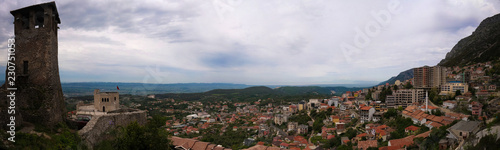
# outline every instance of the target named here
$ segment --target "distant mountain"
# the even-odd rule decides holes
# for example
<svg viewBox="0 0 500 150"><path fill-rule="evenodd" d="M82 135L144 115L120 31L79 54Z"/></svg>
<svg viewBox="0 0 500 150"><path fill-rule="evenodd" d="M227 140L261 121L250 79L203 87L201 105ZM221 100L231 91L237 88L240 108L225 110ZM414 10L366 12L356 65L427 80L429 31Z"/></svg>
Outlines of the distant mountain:
<svg viewBox="0 0 500 150"><path fill-rule="evenodd" d="M451 51L447 53L445 59L441 60L437 65L444 66L462 66L471 63L485 62L487 61L496 60L500 58L500 14L497 14L482 21L473 33L469 36L462 39L453 47Z"/></svg>
<svg viewBox="0 0 500 150"><path fill-rule="evenodd" d="M332 93L331 90L325 87L313 86L283 86L285 87L280 87L273 89L277 92L282 93L280 94L290 95L309 94L330 94Z"/></svg>
<svg viewBox="0 0 500 150"><path fill-rule="evenodd" d="M346 91L355 91L363 89L361 88L332 87L306 86L289 86L279 87L272 89L266 86L255 86L242 89L216 89L205 92L199 93L174 93L156 94L156 98L170 98L190 101L195 100L209 100L207 101L226 99L226 100L243 101L251 101L259 99L274 98L292 96L301 96L305 99L308 97L327 97L333 94L331 90L337 90L335 94L340 94Z"/></svg>
<svg viewBox="0 0 500 150"><path fill-rule="evenodd" d="M145 95L149 94L172 93L196 93L209 91L215 89L241 89L246 88L251 86L243 84L219 83L187 83L165 84L158 84L136 83L131 83L109 82L80 82L76 83L61 83L64 95L70 97L74 96L93 95L94 89L100 89L103 91L118 91L117 87L118 85L120 94Z"/></svg>
<svg viewBox="0 0 500 150"><path fill-rule="evenodd" d="M166 84L155 84L133 83L107 82L81 82L77 83L62 83L63 94L68 97L80 96L93 95L94 89L99 89L102 91L117 91L121 94L143 95L152 94L164 94L164 93L180 95L184 95L192 93L211 95L239 94L252 95L261 95L270 94L289 95L316 94L326 95L330 94L334 91L339 94L349 91L354 91L362 89L358 87L331 87L309 86L283 86L279 87L273 86L254 86L242 84L220 83L188 83ZM118 85L119 91L117 88Z"/></svg>
<svg viewBox="0 0 500 150"><path fill-rule="evenodd" d="M253 86L255 87L250 87L242 89L216 89L205 92L205 94L213 95L217 95L234 94L247 94L251 95L256 94L262 95L269 94L276 94L276 91L268 87L264 86Z"/></svg>
<svg viewBox="0 0 500 150"><path fill-rule="evenodd" d="M401 82L409 79L413 78L413 69L411 69L401 72L396 76L392 77L389 79L378 84L378 85L382 85L387 83L392 84L394 84L396 80L400 80Z"/></svg>

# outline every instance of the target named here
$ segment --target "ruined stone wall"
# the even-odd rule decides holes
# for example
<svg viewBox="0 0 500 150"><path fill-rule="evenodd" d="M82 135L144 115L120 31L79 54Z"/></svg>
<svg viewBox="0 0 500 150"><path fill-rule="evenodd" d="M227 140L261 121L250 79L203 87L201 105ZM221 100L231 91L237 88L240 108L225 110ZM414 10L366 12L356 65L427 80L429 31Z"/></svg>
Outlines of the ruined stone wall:
<svg viewBox="0 0 500 150"><path fill-rule="evenodd" d="M92 147L98 143L102 140L102 134L113 129L119 126L125 126L134 121L136 121L143 126L147 121L147 116L146 111L139 110L141 111L128 112L120 113L114 113L103 115L93 116L91 120L87 124L85 127L78 131L78 133L86 143L87 147Z"/></svg>

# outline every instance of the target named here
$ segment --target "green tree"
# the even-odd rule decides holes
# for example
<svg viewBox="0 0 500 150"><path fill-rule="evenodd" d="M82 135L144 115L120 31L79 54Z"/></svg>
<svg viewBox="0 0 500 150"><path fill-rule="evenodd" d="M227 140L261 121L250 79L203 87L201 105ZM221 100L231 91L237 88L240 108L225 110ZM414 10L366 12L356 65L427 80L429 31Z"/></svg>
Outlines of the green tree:
<svg viewBox="0 0 500 150"><path fill-rule="evenodd" d="M163 118L158 116L155 117L144 126L140 125L135 121L124 127L120 129L114 143L113 147L116 149L125 149L123 150L132 149L172 149L170 142L168 138L168 133L163 129L159 123Z"/></svg>
<svg viewBox="0 0 500 150"><path fill-rule="evenodd" d="M372 96L372 91L370 90L369 89L367 95L365 95L365 100L371 100L372 98L371 94Z"/></svg>
<svg viewBox="0 0 500 150"><path fill-rule="evenodd" d="M396 85L394 85L393 88L396 92L397 91L399 87Z"/></svg>
<svg viewBox="0 0 500 150"><path fill-rule="evenodd" d="M445 115L444 114L440 109L436 109L432 111L432 115L439 116Z"/></svg>
<svg viewBox="0 0 500 150"><path fill-rule="evenodd" d="M337 137L333 138L329 140L322 146L325 148L330 148L337 147L341 145L341 141L340 137Z"/></svg>
<svg viewBox="0 0 500 150"><path fill-rule="evenodd" d="M398 109L399 111L403 111L404 110L402 106L399 106Z"/></svg>
<svg viewBox="0 0 500 150"><path fill-rule="evenodd" d="M460 90L456 90L455 95L456 96L462 95Z"/></svg>
<svg viewBox="0 0 500 150"><path fill-rule="evenodd" d="M392 91L391 88L386 88L384 87L379 95L379 100L383 103L385 103L386 96L388 95L392 95Z"/></svg>
<svg viewBox="0 0 500 150"><path fill-rule="evenodd" d="M327 110L327 114L326 112L327 116L328 116L333 114L333 110L330 106Z"/></svg>
<svg viewBox="0 0 500 150"><path fill-rule="evenodd" d="M347 136L350 140L351 139L357 135L357 131L352 128L349 128L343 135L343 136Z"/></svg>
<svg viewBox="0 0 500 150"><path fill-rule="evenodd" d="M482 138L481 139L477 145L472 147L468 147L465 149L472 149L470 150L481 149L498 149L500 146L500 139L497 140L496 137L498 136L495 134L486 135L486 136Z"/></svg>
<svg viewBox="0 0 500 150"><path fill-rule="evenodd" d="M324 127L323 120L319 119L316 119L314 123L313 124L313 130L319 133L320 132L321 132L323 125Z"/></svg>
<svg viewBox="0 0 500 150"><path fill-rule="evenodd" d="M387 119L393 117L397 116L397 110L393 108L389 108L387 112L383 114L383 117Z"/></svg>
<svg viewBox="0 0 500 150"><path fill-rule="evenodd" d="M406 89L412 89L413 87L413 85L409 82L407 82L404 87Z"/></svg>

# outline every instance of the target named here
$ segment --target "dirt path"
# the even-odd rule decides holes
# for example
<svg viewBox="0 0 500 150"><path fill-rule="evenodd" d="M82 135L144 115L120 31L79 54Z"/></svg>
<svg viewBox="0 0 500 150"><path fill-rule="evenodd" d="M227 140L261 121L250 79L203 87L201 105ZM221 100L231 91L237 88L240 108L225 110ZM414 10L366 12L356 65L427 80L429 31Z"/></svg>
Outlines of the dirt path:
<svg viewBox="0 0 500 150"><path fill-rule="evenodd" d="M311 142L311 139L314 135L314 131L313 129L309 138L308 137L308 142L313 144L315 144ZM314 124L314 118L311 117L309 112L307 113L309 117L310 117Z"/></svg>

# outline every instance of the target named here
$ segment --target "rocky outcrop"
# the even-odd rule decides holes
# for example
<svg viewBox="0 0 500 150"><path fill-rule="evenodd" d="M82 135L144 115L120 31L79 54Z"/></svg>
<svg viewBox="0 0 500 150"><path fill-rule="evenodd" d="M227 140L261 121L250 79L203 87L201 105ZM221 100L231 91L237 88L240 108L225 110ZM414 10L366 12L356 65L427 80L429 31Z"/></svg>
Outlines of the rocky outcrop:
<svg viewBox="0 0 500 150"><path fill-rule="evenodd" d="M462 66L470 63L487 62L485 61L497 60L500 56L500 14L497 14L482 21L473 33L469 36L461 40L453 47L451 51L447 53L445 59L441 60L441 62L437 64L440 66Z"/></svg>

